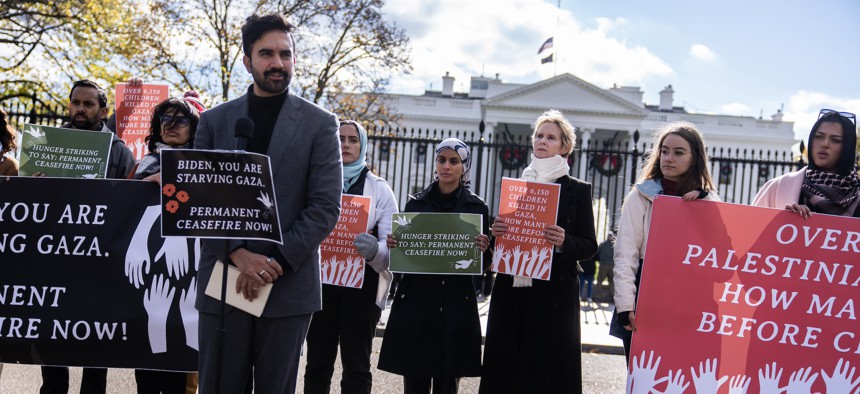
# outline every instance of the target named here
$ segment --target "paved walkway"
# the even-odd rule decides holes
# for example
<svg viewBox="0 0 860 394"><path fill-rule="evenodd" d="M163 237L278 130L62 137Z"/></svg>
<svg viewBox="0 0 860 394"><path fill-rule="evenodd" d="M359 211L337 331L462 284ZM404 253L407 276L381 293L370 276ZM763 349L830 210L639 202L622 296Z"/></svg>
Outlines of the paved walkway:
<svg viewBox="0 0 860 394"><path fill-rule="evenodd" d="M623 355L623 348L621 340L608 334L610 320L615 306L610 303L589 302L581 304L580 320L581 324L581 339L584 352L591 352L607 354L618 354ZM478 308L482 331L485 335L491 297L478 303ZM383 335L390 311L390 302L383 313L377 328L377 336L381 337Z"/></svg>

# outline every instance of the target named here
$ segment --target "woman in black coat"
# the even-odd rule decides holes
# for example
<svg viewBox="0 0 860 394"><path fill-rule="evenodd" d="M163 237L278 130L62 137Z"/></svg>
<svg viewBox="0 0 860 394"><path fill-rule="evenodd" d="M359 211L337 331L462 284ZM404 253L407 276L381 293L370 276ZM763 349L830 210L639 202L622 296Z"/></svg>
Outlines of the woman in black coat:
<svg viewBox="0 0 860 394"><path fill-rule="evenodd" d="M379 369L404 376L404 393L431 393L449 393L457 393L460 377L481 375L481 331L474 286L471 275L405 274L397 289L384 336L378 365ZM410 197L403 212L475 213L483 216L483 233L476 237L476 242L481 251L486 253L489 243L489 211L485 202L469 191L468 182L471 163L468 145L457 139L450 138L441 142L436 151L436 179L423 191ZM396 247L397 242L393 235L388 235L388 248ZM489 257L484 256L485 264L489 263Z"/></svg>
<svg viewBox="0 0 860 394"><path fill-rule="evenodd" d="M535 123L533 137L534 156L530 165L524 170L523 178L530 181L553 182L561 185L557 226L546 226L544 237L555 247L549 281L498 274L492 297L485 343L484 363L480 388L480 393L582 393L580 323L580 312L577 261L590 258L597 250L591 198L591 185L569 176L568 155L572 152L575 142L573 128L559 111L546 111ZM492 227L492 234L497 237L506 234L508 227L502 218L497 218Z"/></svg>

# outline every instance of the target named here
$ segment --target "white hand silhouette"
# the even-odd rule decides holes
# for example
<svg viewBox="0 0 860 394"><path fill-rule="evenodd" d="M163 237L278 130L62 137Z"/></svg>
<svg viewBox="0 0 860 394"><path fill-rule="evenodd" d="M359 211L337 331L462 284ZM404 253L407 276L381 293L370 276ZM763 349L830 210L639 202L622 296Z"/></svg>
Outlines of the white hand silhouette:
<svg viewBox="0 0 860 394"><path fill-rule="evenodd" d="M648 394L655 386L668 379L667 376L656 380L656 374L661 360L661 356L654 359L654 353L652 350L647 359L647 361L644 350L639 358L634 356L632 365L633 369L631 374L633 377L633 383L632 394Z"/></svg>
<svg viewBox="0 0 860 394"><path fill-rule="evenodd" d="M201 259L201 251L202 253L201 244L201 238L195 238L194 245L194 254L195 256L194 261L194 265L195 273L199 268L199 263Z"/></svg>
<svg viewBox="0 0 860 394"><path fill-rule="evenodd" d="M148 331L151 348L153 353L163 353L167 351L166 328L167 317L176 290L170 286L169 279L165 278L161 275L153 276L152 284L150 288L145 291L143 303L148 315Z"/></svg>
<svg viewBox="0 0 860 394"><path fill-rule="evenodd" d="M828 376L826 371L822 370L821 373L822 378L825 382L827 393L851 393L853 389L860 386L860 375L855 381L854 378L856 367L850 367L850 361L840 358L831 376Z"/></svg>
<svg viewBox="0 0 860 394"><path fill-rule="evenodd" d="M788 384L785 388L787 394L811 394L812 386L818 375L818 373L811 373L812 369L810 366L806 368L802 368L791 374L789 379Z"/></svg>
<svg viewBox="0 0 860 394"><path fill-rule="evenodd" d="M691 369L692 378L696 393L701 394L716 394L720 386L725 383L728 377L723 375L718 381L716 377L717 369L717 359L715 358L711 360L705 360L704 363L700 362L698 376L693 366Z"/></svg>
<svg viewBox="0 0 860 394"><path fill-rule="evenodd" d="M183 323L186 339L186 345L196 350L199 350L198 333L198 324L199 316L195 306L197 290L196 278L192 277L188 290L183 289L180 296L179 305Z"/></svg>
<svg viewBox="0 0 860 394"><path fill-rule="evenodd" d="M673 371L669 371L667 387L663 394L683 394L687 387L689 387L690 382L685 382L685 376L679 368L673 375Z"/></svg>
<svg viewBox="0 0 860 394"><path fill-rule="evenodd" d="M164 242L161 248L157 253L155 259L157 261L164 255L168 273L168 275L178 279L185 275L188 271L188 246L186 238L169 236L170 237L163 237Z"/></svg>
<svg viewBox="0 0 860 394"><path fill-rule="evenodd" d="M777 370L777 363L775 362L769 365L766 364L764 368L758 370L760 392L763 394L779 393L785 389L779 389L779 383L783 371L782 367Z"/></svg>
<svg viewBox="0 0 860 394"><path fill-rule="evenodd" d="M160 215L160 205L148 206L141 218L133 235L126 254L125 271L125 275L129 278L129 282L137 288L144 284L143 273L149 273L150 269L150 256L148 248L149 233L153 225Z"/></svg>
<svg viewBox="0 0 860 394"><path fill-rule="evenodd" d="M746 393L751 382L751 378L749 378L744 375L737 375L730 378L729 384L729 394L746 394Z"/></svg>

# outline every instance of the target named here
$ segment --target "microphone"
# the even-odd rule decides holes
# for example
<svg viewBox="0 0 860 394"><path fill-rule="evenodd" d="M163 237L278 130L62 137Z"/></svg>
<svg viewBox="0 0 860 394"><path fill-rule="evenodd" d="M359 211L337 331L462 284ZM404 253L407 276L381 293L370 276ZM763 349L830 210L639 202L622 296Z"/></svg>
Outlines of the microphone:
<svg viewBox="0 0 860 394"><path fill-rule="evenodd" d="M236 145L236 150L245 151L247 147L249 140L253 137L255 129L255 125L253 120L248 117L242 117L236 120L235 127L235 137L237 138Z"/></svg>

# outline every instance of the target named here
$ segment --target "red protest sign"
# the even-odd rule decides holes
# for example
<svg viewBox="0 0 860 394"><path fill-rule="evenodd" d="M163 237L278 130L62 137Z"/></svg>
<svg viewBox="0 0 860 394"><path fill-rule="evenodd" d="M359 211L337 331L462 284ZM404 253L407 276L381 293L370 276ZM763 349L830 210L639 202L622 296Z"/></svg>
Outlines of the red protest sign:
<svg viewBox="0 0 860 394"><path fill-rule="evenodd" d="M117 83L115 92L116 102L116 117L117 135L122 138L126 145L132 152L136 160L142 159L148 152L147 146L144 139L148 135L153 109L157 104L168 98L168 85L144 84L140 86L131 86L125 83Z"/></svg>
<svg viewBox="0 0 860 394"><path fill-rule="evenodd" d="M648 392L652 387L661 392L676 392L686 384L698 392L724 393L735 392L851 392L860 382L853 368L860 364L860 332L855 309L860 285L860 267L856 267L860 256L860 219L815 214L808 220L788 211L705 201L685 202L678 198L660 196L655 200L641 282L636 317L638 330L633 337L630 368L633 392Z"/></svg>
<svg viewBox="0 0 860 394"><path fill-rule="evenodd" d="M365 259L358 254L353 242L358 233L367 232L367 225L372 201L371 197L343 194L341 214L335 228L321 244L321 280L323 284L355 288L362 288L364 279L365 265Z"/></svg>
<svg viewBox="0 0 860 394"><path fill-rule="evenodd" d="M497 238L491 270L496 272L549 281L553 252L553 247L544 237L545 226L556 224L560 185L552 183L530 182L518 179L503 177L501 186L499 216L505 219L505 223L509 226L506 234Z"/></svg>

